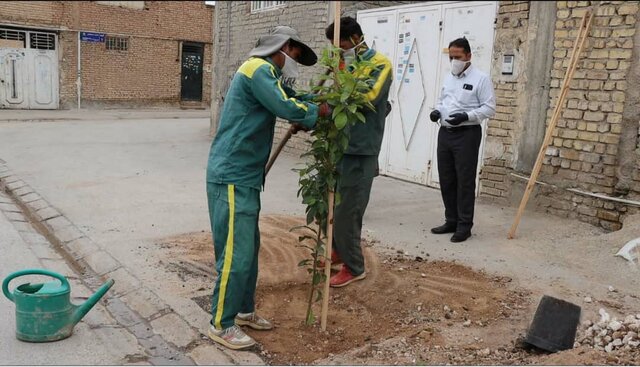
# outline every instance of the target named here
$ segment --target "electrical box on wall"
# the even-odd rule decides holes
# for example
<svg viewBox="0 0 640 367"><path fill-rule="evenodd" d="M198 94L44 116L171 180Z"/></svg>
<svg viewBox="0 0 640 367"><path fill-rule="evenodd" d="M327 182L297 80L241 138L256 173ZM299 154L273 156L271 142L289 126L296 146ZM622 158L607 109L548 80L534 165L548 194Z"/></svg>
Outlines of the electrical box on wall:
<svg viewBox="0 0 640 367"><path fill-rule="evenodd" d="M514 63L515 58L514 55L503 55L502 71L501 72L502 75L513 75Z"/></svg>

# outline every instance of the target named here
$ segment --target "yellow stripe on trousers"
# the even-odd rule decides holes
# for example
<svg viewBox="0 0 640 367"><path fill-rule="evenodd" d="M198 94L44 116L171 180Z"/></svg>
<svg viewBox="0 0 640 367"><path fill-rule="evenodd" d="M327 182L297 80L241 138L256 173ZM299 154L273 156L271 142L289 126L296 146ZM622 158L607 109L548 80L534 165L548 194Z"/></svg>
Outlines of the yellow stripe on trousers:
<svg viewBox="0 0 640 367"><path fill-rule="evenodd" d="M221 282L218 300L217 309L215 320L215 325L218 330L222 329L221 320L224 310L224 302L226 294L227 285L231 268L232 262L234 242L234 222L235 208L234 185L228 185L229 218L227 242L224 253L224 262L221 277Z"/></svg>

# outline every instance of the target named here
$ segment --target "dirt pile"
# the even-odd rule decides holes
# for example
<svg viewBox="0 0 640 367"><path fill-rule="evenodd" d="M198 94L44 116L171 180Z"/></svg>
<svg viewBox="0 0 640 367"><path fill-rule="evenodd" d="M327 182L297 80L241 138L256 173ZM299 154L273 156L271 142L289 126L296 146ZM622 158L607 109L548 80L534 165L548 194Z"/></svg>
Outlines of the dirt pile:
<svg viewBox="0 0 640 367"><path fill-rule="evenodd" d="M260 275L257 298L257 311L274 322L276 329L269 332L248 331L260 344L258 351L266 361L275 364L479 364L486 365L509 364L639 364L638 352L619 350L609 354L583 346L569 351L549 355L525 347L519 340L526 331L536 305L529 292L514 285L510 278L484 273L453 262L430 261L420 258L409 258L402 254L380 255L372 244L363 243L368 277L343 289L331 289L328 332L321 332L316 324L310 327L303 325L309 280L306 270L297 266L300 261L308 256L308 251L298 246L298 234L290 232L291 228L301 224L302 219L283 216L266 216L261 219ZM162 242L162 251L166 252L164 266L179 274L196 296L192 297L205 311L210 312L210 296L215 278L213 249L210 233L195 233L168 239ZM319 314L319 304L314 310Z"/></svg>

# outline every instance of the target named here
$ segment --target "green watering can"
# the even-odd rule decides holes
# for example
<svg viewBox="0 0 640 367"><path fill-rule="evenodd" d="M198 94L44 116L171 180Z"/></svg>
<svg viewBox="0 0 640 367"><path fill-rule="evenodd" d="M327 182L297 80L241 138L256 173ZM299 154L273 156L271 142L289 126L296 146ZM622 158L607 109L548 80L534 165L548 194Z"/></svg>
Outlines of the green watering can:
<svg viewBox="0 0 640 367"><path fill-rule="evenodd" d="M12 273L3 281L2 288L4 295L16 305L16 335L19 340L30 342L48 342L64 339L72 335L73 328L104 295L114 284L113 280L108 281L82 305L77 306L70 302L70 285L66 278L58 273L41 269L29 269ZM22 284L15 288L13 293L9 292L9 284L11 280L26 275L45 275L55 278L60 281L35 284L28 283Z"/></svg>

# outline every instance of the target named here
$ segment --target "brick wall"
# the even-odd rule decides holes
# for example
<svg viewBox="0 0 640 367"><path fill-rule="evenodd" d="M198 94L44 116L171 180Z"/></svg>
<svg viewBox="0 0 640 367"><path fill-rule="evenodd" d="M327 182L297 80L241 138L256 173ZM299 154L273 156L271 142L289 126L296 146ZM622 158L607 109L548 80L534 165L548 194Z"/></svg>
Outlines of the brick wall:
<svg viewBox="0 0 640 367"><path fill-rule="evenodd" d="M519 107L527 103L523 93L526 81L524 74L520 69L526 59L528 50L527 46L529 13L529 1L500 1L496 27L496 33L494 45L494 60L501 62L501 54L510 53L515 56L517 69L513 76L497 76L493 71L494 88L496 96L496 116L488 122L486 134L486 144L480 184L481 195L488 196L496 199L506 197L509 187L507 176L510 168L514 167L517 153L516 137L522 126L519 126L522 120L517 117L520 111ZM498 64L494 62L493 69L499 68Z"/></svg>
<svg viewBox="0 0 640 367"><path fill-rule="evenodd" d="M598 9L579 69L575 73L567 99L567 104L554 135L553 146L548 149L543 168L543 178L548 182L588 191L613 195L616 183L616 170L619 159L618 148L622 131L622 118L625 107L625 93L628 87L626 79L632 64L632 60L639 2L606 2ZM626 207L606 201L586 199L582 196L571 193L558 192L549 196L554 201L543 204L550 213L573 217L611 229L620 229L621 214L626 212ZM558 2L558 20L556 26L554 57L551 86L552 108L555 103L566 68L579 23L588 2ZM638 123L633 129L638 129Z"/></svg>
<svg viewBox="0 0 640 367"><path fill-rule="evenodd" d="M66 4L62 1L2 1L0 8L0 21L10 23L15 23L28 25L53 26L58 26L62 25L64 11Z"/></svg>
<svg viewBox="0 0 640 367"><path fill-rule="evenodd" d="M638 1L605 1L598 10L578 68L575 72L564 110L553 135L553 141L547 152L539 180L552 185L538 187L534 202L539 209L561 216L576 218L611 230L619 229L625 214L631 209L622 204L566 190L575 189L585 192L612 195L616 192L617 177L621 161L632 160L637 163L637 153L621 155L619 151L620 137L625 133L622 122L625 109L636 108L625 100L629 87L627 80L631 69L637 70L639 66L634 40L637 29ZM516 79L508 83L495 83L498 106L496 118L490 122L487 141L491 158L485 161L482 179L482 195L496 198L520 199L521 189L525 182L510 175L518 166L518 133L522 126L518 120L518 110L522 107L523 87L527 81ZM550 73L548 120L552 115L569 60L581 18L592 2L586 1L557 1L556 6L556 20L552 51L553 63ZM513 31L517 42L527 42L522 32L527 30L527 2L501 1L497 38ZM633 186L623 196L628 199L637 199L640 192L639 175L635 164ZM637 147L638 115L633 122L625 128L630 129Z"/></svg>
<svg viewBox="0 0 640 367"><path fill-rule="evenodd" d="M142 10L100 4L88 1L33 2L27 1L9 1L0 5L0 24L18 24L28 26L46 26L59 28L60 78L60 101L63 108L76 106L77 30L88 31L129 37L129 48L126 52L107 50L104 43L82 42L82 99L84 104L129 106L178 104L180 100L181 66L180 45L182 41L200 42L205 45L203 67L211 65L213 34L212 30L213 8L205 5L203 1L146 1ZM211 73L203 71L203 103L210 101L211 89Z"/></svg>

